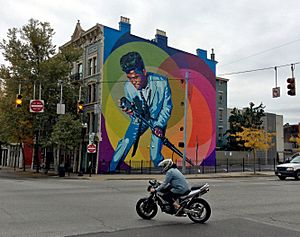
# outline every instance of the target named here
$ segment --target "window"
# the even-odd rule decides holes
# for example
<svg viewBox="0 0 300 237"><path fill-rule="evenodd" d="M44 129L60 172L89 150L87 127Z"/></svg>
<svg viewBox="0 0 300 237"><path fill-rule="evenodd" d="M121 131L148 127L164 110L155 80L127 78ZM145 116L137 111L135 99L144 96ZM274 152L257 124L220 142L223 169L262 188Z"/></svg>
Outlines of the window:
<svg viewBox="0 0 300 237"><path fill-rule="evenodd" d="M92 86L90 83L88 86L88 101L89 103L92 102Z"/></svg>
<svg viewBox="0 0 300 237"><path fill-rule="evenodd" d="M219 91L218 94L218 99L219 103L222 103L223 101L223 91Z"/></svg>
<svg viewBox="0 0 300 237"><path fill-rule="evenodd" d="M223 108L219 108L219 121L223 121Z"/></svg>
<svg viewBox="0 0 300 237"><path fill-rule="evenodd" d="M88 87L88 101L89 103L97 101L96 100L96 84L89 84Z"/></svg>
<svg viewBox="0 0 300 237"><path fill-rule="evenodd" d="M83 67L82 63L79 63L77 66L77 72L79 76L80 79L82 79Z"/></svg>
<svg viewBox="0 0 300 237"><path fill-rule="evenodd" d="M89 59L88 62L88 76L92 75L92 70L93 68L92 63L92 59Z"/></svg>
<svg viewBox="0 0 300 237"><path fill-rule="evenodd" d="M93 100L92 98L93 102L96 102L97 98L96 97L96 84L93 84L93 92L92 90L93 98L92 96Z"/></svg>
<svg viewBox="0 0 300 237"><path fill-rule="evenodd" d="M94 56L92 62L93 60L93 66L92 71L93 69L93 74L96 74L97 70L97 58L95 57Z"/></svg>
<svg viewBox="0 0 300 237"><path fill-rule="evenodd" d="M97 58L95 55L95 57L88 59L88 74L89 76L95 74L96 74L97 70Z"/></svg>
<svg viewBox="0 0 300 237"><path fill-rule="evenodd" d="M223 127L219 127L218 130L218 140L222 140L223 136Z"/></svg>

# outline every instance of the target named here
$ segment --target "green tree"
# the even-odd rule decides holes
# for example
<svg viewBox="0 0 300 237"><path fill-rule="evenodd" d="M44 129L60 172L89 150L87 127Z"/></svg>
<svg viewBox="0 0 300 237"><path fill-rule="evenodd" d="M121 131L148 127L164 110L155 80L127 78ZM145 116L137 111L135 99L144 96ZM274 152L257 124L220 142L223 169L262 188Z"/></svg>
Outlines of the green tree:
<svg viewBox="0 0 300 237"><path fill-rule="evenodd" d="M228 141L226 149L231 150L249 150L249 147L244 146L244 141L242 140L236 139L236 134L243 131L243 128L253 128L257 129L261 128L262 122L262 117L265 116L264 111L265 106L263 106L262 102L260 105L255 107L254 103L250 102L249 107L246 108L241 111L236 108L233 109L229 118L229 128L225 133L227 141Z"/></svg>
<svg viewBox="0 0 300 237"><path fill-rule="evenodd" d="M32 125L31 118L30 114L26 113L26 109L23 107L16 109L15 106L16 94L13 95L8 93L4 89L7 88L6 84L10 85L12 84L12 80L6 80L0 97L0 124L3 126L0 126L0 145L2 144L15 143L19 143L21 151L23 152L23 148L22 143L32 143ZM1 75L8 76L4 78L9 78L8 71L2 66L0 70ZM2 151L0 151L0 159L2 156ZM25 171L25 162L23 167Z"/></svg>
<svg viewBox="0 0 300 237"><path fill-rule="evenodd" d="M77 118L73 115L69 114L65 114L60 116L56 124L54 125L53 130L51 137L51 141L56 144L69 150L73 149L76 145L77 146L81 139L82 124L78 118Z"/></svg>
<svg viewBox="0 0 300 237"><path fill-rule="evenodd" d="M77 119L74 115L68 114L64 114L66 115L60 115L60 116L56 124L54 125L52 134L50 139L51 143L55 144L60 148L61 148L65 151L64 154L66 154L66 151L70 151L72 150L80 143L81 139L82 124L78 118Z"/></svg>
<svg viewBox="0 0 300 237"><path fill-rule="evenodd" d="M30 19L28 23L19 29L15 28L9 29L7 34L7 38L0 42L0 49L8 65L1 65L0 76L5 82L3 97L0 98L0 108L1 112L0 119L6 126L1 131L2 134L0 138L4 142L18 142L26 143L33 140L34 134L38 129L40 132L40 143L46 146L49 137L57 120L56 109L56 105L60 100L60 90L59 83L63 83L64 87L63 101L66 105L66 112L76 114L76 97L78 97L78 85L74 84L70 81L70 75L72 64L82 55L82 50L72 46L66 47L57 54L56 47L52 42L54 31L48 22L41 22L37 20ZM45 102L45 112L37 114L29 113L29 100L39 98L39 85L41 85L41 97ZM23 97L23 104L21 108L15 108L15 98L19 91L19 86L21 86L21 93ZM36 93L34 96L34 85L36 85Z"/></svg>

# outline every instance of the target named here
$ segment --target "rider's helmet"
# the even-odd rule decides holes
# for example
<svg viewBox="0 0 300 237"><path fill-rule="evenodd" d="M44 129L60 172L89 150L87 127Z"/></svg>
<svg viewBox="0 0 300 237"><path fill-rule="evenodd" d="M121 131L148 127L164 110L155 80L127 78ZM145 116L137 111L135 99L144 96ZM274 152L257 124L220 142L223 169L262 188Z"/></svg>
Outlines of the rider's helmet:
<svg viewBox="0 0 300 237"><path fill-rule="evenodd" d="M170 159L166 159L162 161L157 165L160 167L162 167L162 172L164 173L168 171L171 167L173 165L173 161Z"/></svg>

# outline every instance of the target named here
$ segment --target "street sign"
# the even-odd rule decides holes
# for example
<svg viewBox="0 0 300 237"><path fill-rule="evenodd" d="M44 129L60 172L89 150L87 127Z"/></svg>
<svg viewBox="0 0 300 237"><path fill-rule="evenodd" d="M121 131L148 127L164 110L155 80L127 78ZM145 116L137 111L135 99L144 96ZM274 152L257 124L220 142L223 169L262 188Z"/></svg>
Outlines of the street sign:
<svg viewBox="0 0 300 237"><path fill-rule="evenodd" d="M30 100L30 112L36 113L40 113L44 112L44 100L39 100L35 99L37 100Z"/></svg>
<svg viewBox="0 0 300 237"><path fill-rule="evenodd" d="M57 114L65 114L65 104L57 104Z"/></svg>
<svg viewBox="0 0 300 237"><path fill-rule="evenodd" d="M87 149L87 153L96 153L96 145L92 143L90 144L88 144Z"/></svg>
<svg viewBox="0 0 300 237"><path fill-rule="evenodd" d="M281 97L280 96L280 87L274 87L276 88L272 88L272 94L273 98Z"/></svg>
<svg viewBox="0 0 300 237"><path fill-rule="evenodd" d="M91 132L90 134L89 132L89 144L92 144L95 140L95 133Z"/></svg>

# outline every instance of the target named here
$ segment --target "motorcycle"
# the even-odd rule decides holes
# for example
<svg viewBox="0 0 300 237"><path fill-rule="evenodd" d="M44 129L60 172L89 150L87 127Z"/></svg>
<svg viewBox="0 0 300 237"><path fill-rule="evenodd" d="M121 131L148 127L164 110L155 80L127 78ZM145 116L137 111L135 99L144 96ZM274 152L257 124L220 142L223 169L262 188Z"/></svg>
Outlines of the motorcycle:
<svg viewBox="0 0 300 237"><path fill-rule="evenodd" d="M188 194L180 197L178 200L181 207L180 217L184 217L188 216L193 222L198 223L205 223L209 219L211 214L211 210L210 206L207 201L206 201L200 197L209 191L209 185L206 183L200 186L193 186ZM150 220L150 219L154 218L158 211L158 206L160 207L162 212L172 215L176 215L176 211L173 205L166 201L163 197L166 190L161 191L163 192L151 192L149 196L144 198L139 199L136 205L136 212L141 218ZM149 192L151 188L156 188L161 184L156 180L150 180L147 190Z"/></svg>

